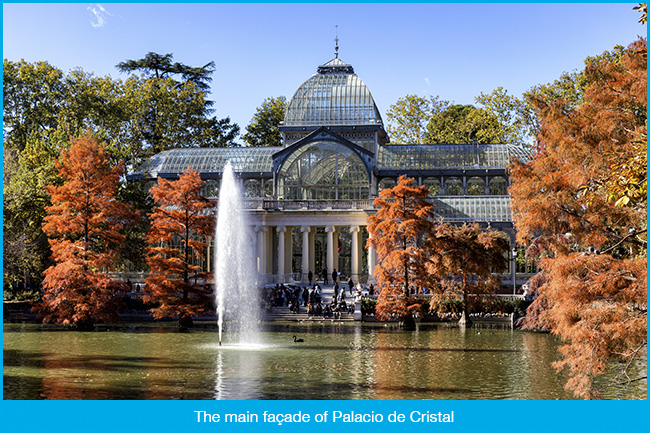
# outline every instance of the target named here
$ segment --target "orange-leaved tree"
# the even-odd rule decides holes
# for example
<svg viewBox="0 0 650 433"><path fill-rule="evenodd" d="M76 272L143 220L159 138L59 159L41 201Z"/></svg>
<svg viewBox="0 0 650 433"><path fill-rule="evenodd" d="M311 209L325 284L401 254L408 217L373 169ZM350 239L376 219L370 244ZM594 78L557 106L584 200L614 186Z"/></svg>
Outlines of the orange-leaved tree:
<svg viewBox="0 0 650 433"><path fill-rule="evenodd" d="M203 183L197 171L187 168L175 182L160 177L157 184L150 190L157 205L151 215L151 227L147 236L149 247L148 263L151 271L145 282L145 302L151 302L156 305L151 310L155 318L178 317L178 327L186 328L192 325L192 317L207 311L210 291L206 285L208 275L198 263L206 257L207 247L206 239L214 234L214 216L209 210L213 208L213 204L200 194Z"/></svg>
<svg viewBox="0 0 650 433"><path fill-rule="evenodd" d="M123 162L111 167L110 159L104 148L93 136L88 133L74 141L68 150L63 150L57 167L63 182L60 186L46 186L52 205L46 208L47 214L44 220L43 229L49 239L55 264L46 270L43 282L44 292L41 303L36 308L44 317L45 321L74 325L80 329L92 329L96 323L115 321L119 319L118 313L125 285L109 277L108 273L112 268L124 236L121 232L125 225L133 221L134 215L128 206L115 199L120 177L124 169Z"/></svg>
<svg viewBox="0 0 650 433"><path fill-rule="evenodd" d="M511 189L513 214L519 243L530 245L529 252L538 256L541 273L538 303L545 303L544 319L566 343L561 350L564 357L556 366L569 368L571 379L566 386L583 398L599 397L593 378L613 365L610 361L617 360L628 366L642 361L647 344L647 277L646 268L647 246L647 125L647 42L642 38L628 47L618 61L601 61L590 64L584 72L587 83L583 104L571 109L559 101L534 100L541 125L537 148L531 161L526 163L514 162L511 171ZM620 383L638 379L622 377ZM630 370L622 368L624 375Z"/></svg>
<svg viewBox="0 0 650 433"><path fill-rule="evenodd" d="M368 230L370 234L368 245L376 249L378 261L374 273L379 291L378 303L376 309L378 317L382 319L398 319L408 326L413 324L413 314L420 311L420 305L411 296L411 289L430 286L430 279L425 267L427 256L425 246L425 237L434 227L433 206L427 201L428 191L425 186L413 186L413 179L401 175L395 188L383 189L373 203L378 210L376 214L368 218Z"/></svg>
<svg viewBox="0 0 650 433"><path fill-rule="evenodd" d="M508 237L505 233L491 230L483 230L477 223L458 225L445 224L437 224L435 229L428 236L426 245L429 255L426 265L426 270L436 282L431 288L434 295L430 306L432 310L439 310L442 306L444 300L462 298L463 302L463 319L466 323L470 322L468 315L470 306L474 308L484 300L486 295L494 295L500 286L500 278L492 273L502 272L506 267L506 260L505 255L509 247Z"/></svg>

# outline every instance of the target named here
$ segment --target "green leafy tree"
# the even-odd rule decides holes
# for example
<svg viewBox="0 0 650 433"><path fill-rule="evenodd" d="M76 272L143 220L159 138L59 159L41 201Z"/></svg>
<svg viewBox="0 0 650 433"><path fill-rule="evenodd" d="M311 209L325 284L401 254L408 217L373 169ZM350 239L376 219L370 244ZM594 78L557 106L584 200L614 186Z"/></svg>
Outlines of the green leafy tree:
<svg viewBox="0 0 650 433"><path fill-rule="evenodd" d="M426 98L415 95L407 95L391 105L387 113L387 131L391 138L391 141L396 144L414 144L429 143L427 131L427 126L432 116L444 110L449 105L448 101L440 100L438 96Z"/></svg>
<svg viewBox="0 0 650 433"><path fill-rule="evenodd" d="M275 98L271 97L264 100L261 106L257 108L255 113L249 124L246 128L246 133L241 137L249 146L258 147L276 147L282 145L282 138L278 128L284 118L287 106L287 102L285 96Z"/></svg>
<svg viewBox="0 0 650 433"><path fill-rule="evenodd" d="M439 144L456 144L471 143L475 140L482 144L497 143L503 143L506 135L503 127L496 116L482 109L476 108L470 105L451 105L444 110L431 116L430 120L427 127L427 142Z"/></svg>
<svg viewBox="0 0 650 433"><path fill-rule="evenodd" d="M480 104L484 110L496 117L503 130L502 141L503 143L519 145L529 145L533 143L533 138L537 131L536 124L536 119L530 105L523 100L509 94L503 87L499 87L489 94L481 92L479 96L475 98L476 103Z"/></svg>
<svg viewBox="0 0 650 433"><path fill-rule="evenodd" d="M63 72L46 62L38 62L31 64L24 61L14 62L4 59L3 64L3 146L22 151L28 143L29 139L46 138L49 133L57 127L58 108L65 96L65 82Z"/></svg>
<svg viewBox="0 0 650 433"><path fill-rule="evenodd" d="M193 67L177 62L172 63L174 55L170 53L162 55L154 52L148 52L143 59L133 60L127 60L118 64L116 67L121 72L142 72L148 78L164 79L165 78L174 78L179 86L186 82L193 82L200 91L207 91L209 88L209 84L212 80L211 74L215 71L215 63L211 62L201 67ZM212 105L211 101L206 104Z"/></svg>
<svg viewBox="0 0 650 433"><path fill-rule="evenodd" d="M140 135L147 144L142 147L152 149L147 153L152 154L175 147L190 147L235 146L234 139L239 133L239 125L231 124L229 118L217 119L212 117L214 101L208 100L209 83L212 79L211 75L214 70L214 61L200 67L193 67L177 62L173 62L173 55L149 52L143 59L123 61L116 66L119 71L125 73L139 72L143 75L135 87L143 92L136 96L134 103L139 103L138 117L136 123Z"/></svg>
<svg viewBox="0 0 650 433"><path fill-rule="evenodd" d="M46 213L45 209L50 203L50 198L44 186L60 183L60 179L55 165L58 153L45 145L43 141L31 138L21 153L9 147L3 147L3 288L8 294L24 290L35 290L39 288L43 272L50 264L50 250L46 235L41 228Z"/></svg>

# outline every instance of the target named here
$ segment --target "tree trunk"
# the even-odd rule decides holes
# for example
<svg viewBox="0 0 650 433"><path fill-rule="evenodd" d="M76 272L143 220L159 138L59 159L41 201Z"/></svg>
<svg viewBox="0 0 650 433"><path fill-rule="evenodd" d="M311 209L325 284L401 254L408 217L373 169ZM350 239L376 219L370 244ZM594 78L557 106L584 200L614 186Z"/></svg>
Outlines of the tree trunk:
<svg viewBox="0 0 650 433"><path fill-rule="evenodd" d="M193 320L191 315L187 314L184 314L180 316L178 320L177 325L179 331L185 331L189 329L193 326Z"/></svg>
<svg viewBox="0 0 650 433"><path fill-rule="evenodd" d="M400 322L400 327L405 330L411 330L411 331L416 329L416 325L415 320L412 314L408 313Z"/></svg>
<svg viewBox="0 0 650 433"><path fill-rule="evenodd" d="M95 328L95 324L93 320L89 317L79 321L75 323L75 329L79 331L93 331Z"/></svg>

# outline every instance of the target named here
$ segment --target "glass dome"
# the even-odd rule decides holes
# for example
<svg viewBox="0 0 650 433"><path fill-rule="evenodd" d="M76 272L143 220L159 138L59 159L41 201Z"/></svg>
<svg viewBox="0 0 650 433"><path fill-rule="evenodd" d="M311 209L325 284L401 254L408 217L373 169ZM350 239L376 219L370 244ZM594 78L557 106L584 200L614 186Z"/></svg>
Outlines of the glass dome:
<svg viewBox="0 0 650 433"><path fill-rule="evenodd" d="M302 84L297 90L288 104L284 125L290 126L366 125L382 123L381 117L370 92L366 86L354 72L353 67L336 58L331 61L319 67L317 73Z"/></svg>
<svg viewBox="0 0 650 433"><path fill-rule="evenodd" d="M292 200L326 199L337 200L364 199L368 198L370 185L368 172L362 160L351 149L333 142L323 141L316 141L300 148L293 152L283 164L279 174L279 194L282 198Z"/></svg>

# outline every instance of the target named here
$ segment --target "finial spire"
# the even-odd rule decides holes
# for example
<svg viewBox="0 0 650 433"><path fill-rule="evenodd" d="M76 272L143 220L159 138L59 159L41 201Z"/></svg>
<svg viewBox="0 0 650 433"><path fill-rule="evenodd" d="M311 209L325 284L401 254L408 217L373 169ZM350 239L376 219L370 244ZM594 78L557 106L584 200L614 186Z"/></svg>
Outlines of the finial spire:
<svg viewBox="0 0 650 433"><path fill-rule="evenodd" d="M339 49L338 42L338 25L335 25L336 30L335 45L335 58L338 59L338 53Z"/></svg>

